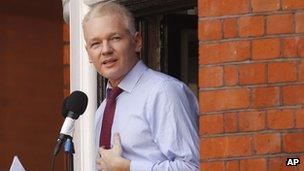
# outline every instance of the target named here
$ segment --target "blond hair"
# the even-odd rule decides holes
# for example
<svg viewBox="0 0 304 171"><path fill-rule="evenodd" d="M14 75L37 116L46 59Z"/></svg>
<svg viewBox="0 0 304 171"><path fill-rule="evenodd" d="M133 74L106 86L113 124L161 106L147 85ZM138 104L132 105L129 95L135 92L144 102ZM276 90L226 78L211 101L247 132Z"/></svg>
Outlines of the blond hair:
<svg viewBox="0 0 304 171"><path fill-rule="evenodd" d="M83 25L91 19L94 18L102 17L108 15L117 15L121 17L130 33L134 35L136 31L135 26L135 20L131 12L125 7L117 3L112 1L107 1L109 2L102 2L98 3L92 7L89 11L85 16L82 22L82 26Z"/></svg>

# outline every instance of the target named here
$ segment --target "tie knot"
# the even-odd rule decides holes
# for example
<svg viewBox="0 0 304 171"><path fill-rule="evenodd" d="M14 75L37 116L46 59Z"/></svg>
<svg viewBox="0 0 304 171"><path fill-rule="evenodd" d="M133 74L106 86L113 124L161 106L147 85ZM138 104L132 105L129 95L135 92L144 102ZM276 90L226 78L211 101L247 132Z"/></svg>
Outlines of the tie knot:
<svg viewBox="0 0 304 171"><path fill-rule="evenodd" d="M124 90L120 89L122 88L116 87L112 89L108 89L108 93L107 98L113 100L115 100L118 95Z"/></svg>

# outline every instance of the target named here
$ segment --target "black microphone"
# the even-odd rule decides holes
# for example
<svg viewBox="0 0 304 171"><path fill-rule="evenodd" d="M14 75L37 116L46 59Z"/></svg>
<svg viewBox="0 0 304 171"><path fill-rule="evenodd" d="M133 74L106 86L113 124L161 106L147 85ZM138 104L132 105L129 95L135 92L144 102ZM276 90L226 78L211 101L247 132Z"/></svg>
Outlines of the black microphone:
<svg viewBox="0 0 304 171"><path fill-rule="evenodd" d="M86 94L80 91L73 91L72 94L63 100L62 109L62 115L66 118L61 129L53 154L55 156L57 156L61 147L63 142L68 138L72 138L73 137L74 125L75 120L77 120L81 114L83 114L86 109L88 102L88 98Z"/></svg>

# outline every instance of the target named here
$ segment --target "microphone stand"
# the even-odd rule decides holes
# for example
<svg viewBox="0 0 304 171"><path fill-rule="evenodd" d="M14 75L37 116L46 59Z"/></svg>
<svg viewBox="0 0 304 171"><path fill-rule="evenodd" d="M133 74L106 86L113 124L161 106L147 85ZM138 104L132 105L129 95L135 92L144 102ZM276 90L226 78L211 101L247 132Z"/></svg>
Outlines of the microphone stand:
<svg viewBox="0 0 304 171"><path fill-rule="evenodd" d="M73 162L73 154L75 153L74 146L72 139L74 139L70 136L67 136L66 141L65 139L64 150L66 155L67 161L66 160L67 171L74 171Z"/></svg>

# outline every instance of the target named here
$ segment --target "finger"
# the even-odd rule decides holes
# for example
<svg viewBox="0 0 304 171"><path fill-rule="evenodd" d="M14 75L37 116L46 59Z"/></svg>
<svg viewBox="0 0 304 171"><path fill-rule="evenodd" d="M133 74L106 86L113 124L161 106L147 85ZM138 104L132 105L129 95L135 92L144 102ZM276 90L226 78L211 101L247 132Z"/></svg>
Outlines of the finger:
<svg viewBox="0 0 304 171"><path fill-rule="evenodd" d="M105 161L101 160L100 159L100 164L101 168L105 168L106 164L105 165Z"/></svg>
<svg viewBox="0 0 304 171"><path fill-rule="evenodd" d="M107 169L106 165L104 161L101 161L100 166L100 170L104 171L108 170Z"/></svg>
<svg viewBox="0 0 304 171"><path fill-rule="evenodd" d="M107 150L102 148L99 149L100 159L102 159L103 160L107 158Z"/></svg>
<svg viewBox="0 0 304 171"><path fill-rule="evenodd" d="M105 162L104 158L100 158L99 163L99 165L102 171L106 171L107 169L106 160Z"/></svg>
<svg viewBox="0 0 304 171"><path fill-rule="evenodd" d="M102 171L101 160L101 158L97 159L96 160L96 166L98 170L98 171Z"/></svg>
<svg viewBox="0 0 304 171"><path fill-rule="evenodd" d="M96 166L98 171L102 171L102 168L100 164L97 164Z"/></svg>
<svg viewBox="0 0 304 171"><path fill-rule="evenodd" d="M113 147L120 147L121 145L121 141L119 133L115 133L113 137L114 138L113 142L114 140L113 144L114 143Z"/></svg>
<svg viewBox="0 0 304 171"><path fill-rule="evenodd" d="M113 151L115 154L120 156L122 153L121 141L119 133L115 133L113 137Z"/></svg>
<svg viewBox="0 0 304 171"><path fill-rule="evenodd" d="M103 149L105 148L100 148L99 151L100 157L103 161L108 158L107 155L108 157L109 150Z"/></svg>
<svg viewBox="0 0 304 171"><path fill-rule="evenodd" d="M101 146L99 149L99 152L100 156L102 152L103 153L107 150L103 147L105 146Z"/></svg>
<svg viewBox="0 0 304 171"><path fill-rule="evenodd" d="M101 159L102 158L98 158L97 160L96 158L96 164L99 165L100 165Z"/></svg>

